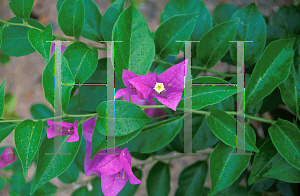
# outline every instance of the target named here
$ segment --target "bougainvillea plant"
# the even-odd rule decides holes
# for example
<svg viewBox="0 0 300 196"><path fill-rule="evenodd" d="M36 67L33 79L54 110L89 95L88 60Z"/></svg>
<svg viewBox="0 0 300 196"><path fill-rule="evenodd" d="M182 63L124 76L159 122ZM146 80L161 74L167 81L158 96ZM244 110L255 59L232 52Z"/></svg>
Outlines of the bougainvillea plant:
<svg viewBox="0 0 300 196"><path fill-rule="evenodd" d="M271 18L262 15L254 2L240 9L230 4L220 4L210 13L205 4L200 0L169 0L160 17L161 23L155 31L151 33L144 17L131 1L115 0L102 16L94 0L57 0L58 25L65 36L54 35L50 24L44 25L29 17L35 0L11 0L7 3L15 16L7 21L0 19L0 54L16 57L28 55L36 51L40 54L46 64L41 78L45 97L53 108L40 104L32 105L30 111L33 119L19 119L7 112L8 102L5 73L1 71L0 96L0 143L12 134L15 143L0 148L0 191L9 183L9 195L55 195L59 192L73 188L72 195L102 195L109 196L134 195L141 184L145 183L148 196L165 196L170 194L170 168L172 160L188 156L200 158L181 170L175 195L204 196L208 195L231 196L278 195L299 196L300 170L300 132L299 128L300 98L300 6L281 6ZM236 67L237 72L226 73L215 71L215 65L220 62L227 66ZM143 167L148 164L154 164L146 176L146 180L142 180ZM58 187L49 181L55 178L71 186ZM100 57L97 50L108 51L106 56ZM28 181L30 172L35 177ZM88 45L84 40L95 41ZM215 76L207 76L210 71ZM242 82L242 91L238 88ZM242 108L243 114L237 111ZM239 149L245 153L239 154ZM136 160L142 161L136 165Z"/></svg>

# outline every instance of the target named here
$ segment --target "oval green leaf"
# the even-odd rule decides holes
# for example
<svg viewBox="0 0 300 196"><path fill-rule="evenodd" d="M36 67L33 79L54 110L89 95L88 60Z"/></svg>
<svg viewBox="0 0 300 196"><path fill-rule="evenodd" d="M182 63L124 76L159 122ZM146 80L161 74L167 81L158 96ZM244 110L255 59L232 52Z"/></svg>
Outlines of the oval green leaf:
<svg viewBox="0 0 300 196"><path fill-rule="evenodd" d="M141 133L129 142L124 146L130 151L134 151L142 153L147 153L154 152L160 149L170 143L180 131L183 123L183 116L178 116L180 117L175 117L171 119L166 120L144 127Z"/></svg>
<svg viewBox="0 0 300 196"><path fill-rule="evenodd" d="M58 176L59 180L60 180L64 183L69 184L77 181L78 177L79 177L79 173L80 171L75 162L76 161L73 161L65 172Z"/></svg>
<svg viewBox="0 0 300 196"><path fill-rule="evenodd" d="M48 61L49 63L50 50L52 38L52 26L49 24L44 31L40 31L32 28L33 29L29 29L28 34L28 38L30 42L33 47L43 58L47 65Z"/></svg>
<svg viewBox="0 0 300 196"><path fill-rule="evenodd" d="M123 69L130 71L138 75L145 75L149 70L153 61L155 53L155 48L153 40L150 36L149 29L146 21L142 14L131 5L119 16L119 17L114 27L113 32L113 41L123 41L114 43L115 65L115 71L117 76L120 81L122 80Z"/></svg>
<svg viewBox="0 0 300 196"><path fill-rule="evenodd" d="M34 119L42 119L47 118L54 117L54 113L51 109L46 106L42 104L35 104L31 106L30 111L31 114Z"/></svg>
<svg viewBox="0 0 300 196"><path fill-rule="evenodd" d="M46 66L43 73L42 79L43 87L45 95L45 99L54 107L54 100L55 90L54 85L55 87L54 77L55 55L53 55L49 62ZM69 84L74 84L75 81L72 74L67 61L63 54L61 54L61 64L62 76L61 74L62 79L62 83ZM73 87L73 85L63 85L61 89L62 105L62 110L65 111L68 107L69 102L70 98L70 94Z"/></svg>
<svg viewBox="0 0 300 196"><path fill-rule="evenodd" d="M34 4L34 0L10 0L10 2L8 3L11 10L17 17L22 18L29 18L31 13L32 8Z"/></svg>
<svg viewBox="0 0 300 196"><path fill-rule="evenodd" d="M243 139L238 137L237 136L236 132L237 126L242 126L235 118L223 111L216 108L212 110L210 114L207 118L207 123L210 128L215 135L226 144L232 147L237 148L237 139L241 141L241 142L245 142L245 146L243 149L251 151L259 152L258 148L255 146L255 142L254 144L251 139L251 135L249 135L249 129L250 129L252 133L254 131L249 124L245 124L245 133L244 131L245 136Z"/></svg>
<svg viewBox="0 0 300 196"><path fill-rule="evenodd" d="M183 196L200 195L204 189L204 185L206 178L208 167L207 163L203 161L198 161L184 168L180 174L178 182L178 187L176 191L175 196Z"/></svg>
<svg viewBox="0 0 300 196"><path fill-rule="evenodd" d="M274 178L283 181L291 183L300 183L300 170L297 169L290 164L283 158L282 159L275 163L269 171L264 174L264 177L269 178Z"/></svg>
<svg viewBox="0 0 300 196"><path fill-rule="evenodd" d="M283 101L288 108L298 116L300 115L300 36L298 36L295 42L295 48L294 63L292 64L288 78L281 84L278 86L280 90L281 96Z"/></svg>
<svg viewBox="0 0 300 196"><path fill-rule="evenodd" d="M198 13L194 13L196 14L187 14L177 15L175 16L170 18L162 23L157 29L154 37L155 47L155 51L158 56L162 59L164 59L168 56L171 55L175 56L175 55L179 54L180 49L184 44L184 42L177 42L175 41L180 41L189 40L189 39L192 34L194 30L195 24L198 17Z"/></svg>
<svg viewBox="0 0 300 196"><path fill-rule="evenodd" d="M14 123L4 122L4 123L0 121L0 143L14 130L17 125L18 124Z"/></svg>
<svg viewBox="0 0 300 196"><path fill-rule="evenodd" d="M183 14L187 14L198 13L199 15L196 21L195 27L193 32L191 35L191 40L199 41L205 33L211 29L213 25L212 18L209 11L201 0L189 1L191 0L171 0L166 4L163 15L162 16L163 21L165 21L170 18L177 15Z"/></svg>
<svg viewBox="0 0 300 196"><path fill-rule="evenodd" d="M272 23L274 26L278 26L284 29L287 29L297 34L299 32L300 20L300 15L293 6L281 6L277 12L276 11L274 15L272 18Z"/></svg>
<svg viewBox="0 0 300 196"><path fill-rule="evenodd" d="M225 99L237 93L237 87L235 86L210 86L206 85L208 86L193 86L192 89L192 95L191 99L192 103L192 109L199 109L205 107L205 106L214 104L220 102ZM192 84L228 84L230 83L226 81L215 77L211 77L203 76L199 78L197 78L192 80ZM177 107L178 108L184 108L184 99L186 98L182 98Z"/></svg>
<svg viewBox="0 0 300 196"><path fill-rule="evenodd" d="M122 136L127 135L137 130L142 128L145 124L151 121L152 121L152 119L146 115L146 113L138 107L132 103L131 102L123 101L116 100L116 101L102 102L97 108L98 117L96 123L97 130L103 135L107 136L107 123L112 123L111 119L110 120L107 116L107 105L110 104L114 105L114 118L115 122L114 129L115 130L114 135L117 136ZM108 118L111 122L107 122Z"/></svg>
<svg viewBox="0 0 300 196"><path fill-rule="evenodd" d="M82 137L82 125L78 126L79 141L75 142L66 142L69 136L62 136L62 140L60 146L54 148L54 138L49 139L45 137L41 145L39 152L38 160L37 164L36 173L34 178L34 182L31 189L30 193L32 194L40 187L47 182L63 173L70 165L73 161L79 149ZM69 153L68 155L64 155L61 153Z"/></svg>
<svg viewBox="0 0 300 196"><path fill-rule="evenodd" d="M214 22L218 24L230 21L231 18L234 12L235 12L239 9L237 7L231 4L225 3L224 4L220 4L216 6L216 7L213 11L213 16Z"/></svg>
<svg viewBox="0 0 300 196"><path fill-rule="evenodd" d="M233 184L247 167L250 161L251 155L236 155L236 149L227 145L220 141L213 151L210 156L209 165L209 169L211 181L211 189L209 193L209 196L215 195L218 192ZM253 142L255 138L251 138Z"/></svg>
<svg viewBox="0 0 300 196"><path fill-rule="evenodd" d="M284 157L286 161L299 170L300 170L300 139L299 141L300 135L300 131L296 126L296 125L288 121L279 118L274 125L271 126L268 130L269 133L272 141L274 145L280 154Z"/></svg>
<svg viewBox="0 0 300 196"><path fill-rule="evenodd" d="M263 176L276 162L282 158L282 157L277 151L269 138L268 140L263 143L260 147L259 150L260 152L255 154L253 161L253 162L248 180L248 184L250 185L255 183L266 179L267 178Z"/></svg>
<svg viewBox="0 0 300 196"><path fill-rule="evenodd" d="M81 36L87 39L92 40L97 42L101 40L100 25L100 21L101 23L102 16L96 3L92 0L84 0L84 15L85 13L84 19L84 23L83 28L81 34Z"/></svg>
<svg viewBox="0 0 300 196"><path fill-rule="evenodd" d="M84 83L94 72L97 66L98 58L98 53L97 49L90 49L85 43L81 42L75 42L67 47L63 54L67 60L72 73L75 79L75 83Z"/></svg>
<svg viewBox="0 0 300 196"><path fill-rule="evenodd" d="M106 136L101 134L95 127L95 128L92 135L92 140L91 147L92 145L91 155L90 159L94 158L94 157L100 150L107 149L107 140ZM122 145L133 139L135 137L142 131L142 128L127 135L121 136L116 136L114 137L115 147L121 146Z"/></svg>
<svg viewBox="0 0 300 196"><path fill-rule="evenodd" d="M74 36L76 40L77 39L78 39L82 31L84 23L85 17L85 13L83 0L65 0L62 4L59 10L58 17L58 23L61 29L65 35L70 36Z"/></svg>
<svg viewBox="0 0 300 196"><path fill-rule="evenodd" d="M30 28L22 26L17 26L11 25L9 26L4 28L3 30L2 39L1 52L4 54L11 56L24 56L32 53L36 51L35 50L30 43L28 39L28 31ZM28 18L27 21L28 24L37 28L44 30L45 28L42 24L37 21L30 18ZM14 18L9 19L8 22L13 23L17 23L22 24L23 22L21 18L14 17Z"/></svg>
<svg viewBox="0 0 300 196"><path fill-rule="evenodd" d="M114 25L116 22L119 16L122 12L124 8L124 6L125 0L116 0L106 11L103 16L100 25L100 29L101 35L105 41L112 41L112 33Z"/></svg>
<svg viewBox="0 0 300 196"><path fill-rule="evenodd" d="M278 85L285 81L288 76L293 59L294 54L293 47L295 39L289 39L287 40L278 40L273 42L268 45L260 58L256 64L254 69L251 75L249 82L245 91L245 105L250 106L254 105L260 101L265 97L271 93Z"/></svg>
<svg viewBox="0 0 300 196"><path fill-rule="evenodd" d="M246 6L235 12L232 16L231 21L239 19L239 25L236 33L235 40L238 41L253 41L249 43L244 43L244 62L246 67L254 64L260 56L265 46L266 42L266 24L264 19L262 15L254 3ZM233 43L230 48L230 53L232 58L234 62L237 62L237 43Z"/></svg>
<svg viewBox="0 0 300 196"><path fill-rule="evenodd" d="M151 169L148 174L146 188L147 186L147 192L149 196L168 196L170 191L170 182L171 184L170 177L170 171L169 164L166 164L162 162L157 162Z"/></svg>
<svg viewBox="0 0 300 196"><path fill-rule="evenodd" d="M206 68L210 68L216 65L216 63L224 57L232 43L228 42L234 39L237 29L238 25L238 21L236 20L220 24L216 26L206 33L202 38L198 44L197 49L197 57L201 64Z"/></svg>
<svg viewBox="0 0 300 196"><path fill-rule="evenodd" d="M26 179L28 174L28 169L35 155L38 150L41 137L43 129L43 124L41 120L35 122L31 120L24 120L23 122L19 123L15 129L14 136L14 140L17 152L21 161L25 177Z"/></svg>

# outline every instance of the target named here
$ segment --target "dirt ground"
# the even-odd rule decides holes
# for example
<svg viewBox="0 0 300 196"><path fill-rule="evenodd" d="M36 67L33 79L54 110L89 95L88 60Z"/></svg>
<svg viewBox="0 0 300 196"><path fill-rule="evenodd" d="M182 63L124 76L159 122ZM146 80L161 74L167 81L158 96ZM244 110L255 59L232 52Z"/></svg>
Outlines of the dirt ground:
<svg viewBox="0 0 300 196"><path fill-rule="evenodd" d="M6 77L6 92L11 92L17 97L17 103L16 112L20 117L25 119L32 118L29 110L32 105L36 103L41 103L45 104L51 108L51 106L45 99L42 86L42 74L45 64L41 56L36 52L27 56L19 57L12 57L10 63L5 66L0 66L0 81L3 81L4 77ZM211 14L216 5L223 3L229 3L233 4L239 8L243 7L253 2L255 2L257 6L263 15L272 16L279 7L283 5L289 5L293 3L293 0L241 0L237 1L233 0L203 0ZM36 16L38 21L45 25L51 24L53 28L54 34L64 36L57 23L57 15L56 6L57 0L35 0L34 6L32 12ZM160 14L169 0L140 0L139 9L145 18L149 26L151 32L155 31L160 24L159 20ZM205 156L200 157L187 157L180 159L173 160L171 166L171 190L170 195L174 195L177 188L177 180L182 169L187 166L198 160L205 160ZM0 0L0 19L7 20L15 16L8 7L9 0ZM143 182L137 192L136 195L142 196L147 195L145 186L146 184L146 178L149 171L153 164L148 164L143 169ZM98 6L102 15L111 4L109 0L94 0ZM13 133L8 138L3 141L0 145L1 146L13 145ZM219 62L217 66L214 67L215 70L227 70L227 64ZM54 178L51 182L60 187L69 186ZM0 193L1 196L9 195L8 192L9 188L7 185ZM56 195L63 196L70 195L73 191L70 189ZM99 51L99 57L105 57L106 53ZM205 186L210 187L209 176L208 177ZM84 39L82 41L95 45L95 43ZM133 160L133 164L141 163L139 161ZM31 174L27 180L32 179L33 173L31 172ZM85 178L83 174L80 179L80 180ZM34 172L34 166L30 169Z"/></svg>

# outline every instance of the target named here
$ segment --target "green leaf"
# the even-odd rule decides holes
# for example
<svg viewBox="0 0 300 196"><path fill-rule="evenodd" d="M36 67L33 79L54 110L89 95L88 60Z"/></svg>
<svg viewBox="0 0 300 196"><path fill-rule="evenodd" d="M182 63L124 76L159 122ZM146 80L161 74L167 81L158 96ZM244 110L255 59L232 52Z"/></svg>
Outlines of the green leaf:
<svg viewBox="0 0 300 196"><path fill-rule="evenodd" d="M32 53L36 51L35 50L30 43L28 39L28 31L30 28L22 26L17 26L11 25L9 26L4 28L2 36L2 40L1 51L4 54L11 56L24 56ZM27 23L32 26L36 27L42 30L46 29L45 28L42 24L37 21L30 18L27 18ZM21 18L14 17L14 18L9 19L8 22L13 23L17 23L22 24L23 22Z"/></svg>
<svg viewBox="0 0 300 196"><path fill-rule="evenodd" d="M206 116L202 115L192 114L192 150L194 151L206 149L212 147L213 147L218 143L219 139L217 136L215 136L209 127L207 123L207 119ZM217 108L221 110L226 110L226 111L230 110L234 110L234 101L232 96L214 105L207 106L201 110L209 111L214 110L212 109ZM182 146L184 146L184 134L183 127L182 129L179 134L180 134L180 139L182 143Z"/></svg>
<svg viewBox="0 0 300 196"><path fill-rule="evenodd" d="M155 47L155 51L158 56L162 59L164 59L168 56L170 55L174 56L178 54L179 54L180 49L184 44L184 42L177 42L175 41L180 41L189 40L189 39L192 34L194 30L195 24L199 14L195 13L196 14L187 14L177 15L173 17L170 18L162 23L157 29L154 37Z"/></svg>
<svg viewBox="0 0 300 196"><path fill-rule="evenodd" d="M82 141L78 152L74 160L77 166L83 174L84 172L85 174L84 167L84 158L86 155L85 148L86 150L86 141L83 137L82 140Z"/></svg>
<svg viewBox="0 0 300 196"><path fill-rule="evenodd" d="M33 185L30 193L33 194L37 189L50 180L58 176L67 170L67 169L73 161L79 149L82 137L82 125L78 126L79 141L75 142L65 142L70 136L62 136L61 145L54 149L54 139L61 139L56 137L49 139L45 137L42 143L39 151L39 155L38 159L36 172ZM62 155L59 153L71 153L67 155ZM52 154L45 154L50 153Z"/></svg>
<svg viewBox="0 0 300 196"><path fill-rule="evenodd" d="M288 77L283 83L278 86L280 90L282 99L286 106L293 112L298 116L300 115L300 36L297 37L295 44L295 49L294 62L291 67L290 72Z"/></svg>
<svg viewBox="0 0 300 196"><path fill-rule="evenodd" d="M283 196L297 196L299 195L299 191L297 187L297 184L289 183L278 180L276 183L276 187L280 192L282 195Z"/></svg>
<svg viewBox="0 0 300 196"><path fill-rule="evenodd" d="M62 4L58 14L58 23L61 29L65 35L69 36L73 36L77 39L78 39L82 31L85 19L85 13L83 0L65 0Z"/></svg>
<svg viewBox="0 0 300 196"><path fill-rule="evenodd" d="M0 118L2 117L4 109L5 95L5 87L6 79L5 77L1 85L0 86Z"/></svg>
<svg viewBox="0 0 300 196"><path fill-rule="evenodd" d="M85 13L84 19L84 23L83 28L81 34L81 36L85 38L90 40L97 41L97 42L101 40L100 25L100 21L101 23L102 16L96 3L92 0L84 0L84 15Z"/></svg>
<svg viewBox="0 0 300 196"><path fill-rule="evenodd" d="M210 68L216 65L216 63L224 57L232 43L228 41L233 41L238 25L238 21L236 20L220 24L214 27L203 36L197 47L197 57L201 64L206 68Z"/></svg>
<svg viewBox="0 0 300 196"><path fill-rule="evenodd" d="M17 125L16 123L12 123L6 122L2 123L0 119L0 143L14 130Z"/></svg>
<svg viewBox="0 0 300 196"><path fill-rule="evenodd" d="M281 27L271 25L267 25L267 44L268 44L273 41L280 39L284 34L285 33L284 29L280 28Z"/></svg>
<svg viewBox="0 0 300 196"><path fill-rule="evenodd" d="M0 180L0 191L4 188L6 184L6 180L5 179L1 177Z"/></svg>
<svg viewBox="0 0 300 196"><path fill-rule="evenodd" d="M23 122L19 123L15 129L14 136L14 141L16 146L16 150L21 160L25 178L27 178L28 172L29 167L35 155L38 150L42 132L43 130L43 124L41 120L40 119L37 123L31 120L24 120Z"/></svg>
<svg viewBox="0 0 300 196"><path fill-rule="evenodd" d="M165 21L174 16L184 14L190 14L195 13L199 14L198 18L197 18L194 30L190 37L192 41L193 40L199 41L204 34L211 29L213 25L212 18L209 12L204 3L200 0L191 1L189 0L171 0L166 4L162 17L164 22Z"/></svg>
<svg viewBox="0 0 300 196"><path fill-rule="evenodd" d="M249 195L255 194L254 195L256 194L254 193L261 194L261 192L267 190L274 184L275 180L276 179L270 178L268 178L266 179L256 183L249 187L248 194Z"/></svg>
<svg viewBox="0 0 300 196"><path fill-rule="evenodd" d="M77 109L80 109L86 111L90 111L94 112L99 104L104 101L107 101L107 87L105 86L81 86L79 89L78 96L78 100ZM92 75L87 79L85 83L88 84L103 84L107 83L107 58L103 58L98 60L98 64L96 69ZM118 79L119 78L115 78L115 91L123 87L121 83Z"/></svg>
<svg viewBox="0 0 300 196"><path fill-rule="evenodd" d="M237 87L235 86L210 86L206 85L208 86L193 86L192 89L192 95L191 99L192 103L192 109L199 109L204 107L205 106L214 104L220 102L225 99L237 93ZM228 84L230 83L226 81L215 77L211 77L203 76L199 78L197 78L192 80L192 84ZM182 98L177 107L178 108L184 108L184 99L186 98Z"/></svg>
<svg viewBox="0 0 300 196"><path fill-rule="evenodd" d="M102 193L101 182L101 178L96 178L98 177L94 178L91 182L93 188L91 192L91 195L93 196L95 195L100 196L104 196L103 191Z"/></svg>
<svg viewBox="0 0 300 196"><path fill-rule="evenodd" d="M28 38L30 42L33 47L43 58L47 65L48 61L49 63L50 50L52 38L52 26L49 24L44 31L40 31L32 28L33 29L29 29L28 34Z"/></svg>
<svg viewBox="0 0 300 196"><path fill-rule="evenodd" d="M288 121L279 118L274 125L271 126L268 130L269 134L274 145L280 154L284 157L286 161L299 170L300 170L300 139L299 141L300 135L300 130L292 123Z"/></svg>
<svg viewBox="0 0 300 196"><path fill-rule="evenodd" d="M106 11L103 16L100 24L100 28L101 34L104 40L107 41L112 41L112 33L114 25L116 22L119 16L122 12L124 8L124 6L125 0L116 0Z"/></svg>
<svg viewBox="0 0 300 196"><path fill-rule="evenodd" d="M210 128L215 135L226 144L232 147L237 148L237 139L242 140L242 138L237 137L236 132L237 126L242 126L236 119L225 112L221 110L217 109L213 109L210 114L207 118L207 123ZM250 132L254 132L254 131L249 124L245 124L245 136L243 139L245 143L245 150L259 152L258 148L254 145L256 144L252 142L250 133L247 129L252 131Z"/></svg>
<svg viewBox="0 0 300 196"><path fill-rule="evenodd" d="M171 119L165 120L148 126L143 129L141 133L129 142L124 146L130 151L134 151L142 153L147 153L154 152L165 146L171 142L179 132L181 129L183 121L183 116L178 116L180 117L175 117Z"/></svg>
<svg viewBox="0 0 300 196"><path fill-rule="evenodd" d="M236 153L236 149L227 145L220 141L213 151L210 156L209 165L209 169L211 181L211 188L209 196L213 195L229 186L235 182L247 167L250 161L251 155L235 155L230 153ZM254 137L251 137L252 141L254 141ZM247 150L246 153L250 153Z"/></svg>
<svg viewBox="0 0 300 196"><path fill-rule="evenodd" d="M107 135L107 130L106 126L107 122L107 103L112 104L114 104L114 112L115 126L114 124L115 133L114 131L115 136L122 136L127 135L137 130L142 128L145 124L151 121L152 121L152 119L146 115L146 113L138 107L132 103L131 102L123 101L115 100L117 101L102 102L97 108L98 118L96 122L96 126L98 131L103 135Z"/></svg>
<svg viewBox="0 0 300 196"><path fill-rule="evenodd" d="M170 171L169 164L166 164L162 162L157 162L151 169L149 172L147 179L146 188L147 186L147 192L149 196L168 196L170 191L170 182L171 184L170 177Z"/></svg>
<svg viewBox="0 0 300 196"><path fill-rule="evenodd" d="M85 185L84 187L82 187L78 189L77 189L70 195L73 196L91 196L91 191L90 193Z"/></svg>
<svg viewBox="0 0 300 196"><path fill-rule="evenodd" d="M220 4L216 6L216 7L213 11L213 18L215 22L216 23L218 24L230 21L231 18L234 12L235 13L238 9L237 7L231 4L225 3L224 4Z"/></svg>
<svg viewBox="0 0 300 196"><path fill-rule="evenodd" d="M130 5L119 17L114 27L112 37L113 41L122 41L124 42L114 43L115 65L115 71L117 76L120 81L122 81L123 68L138 75L145 75L149 70L153 61L155 53L155 48L153 40L150 36L149 29L146 21L142 14L131 5Z"/></svg>
<svg viewBox="0 0 300 196"><path fill-rule="evenodd" d="M292 183L300 183L300 170L297 169L290 164L284 159L282 157L282 159L275 163L270 170L263 175L265 177L269 178L273 178L287 182Z"/></svg>
<svg viewBox="0 0 300 196"><path fill-rule="evenodd" d="M31 114L34 119L40 119L49 118L54 116L54 112L49 108L46 106L42 104L35 104L31 106L30 111Z"/></svg>
<svg viewBox="0 0 300 196"><path fill-rule="evenodd" d="M240 41L254 41L250 43L244 43L244 58L245 66L248 67L254 64L260 56L264 49L266 42L266 24L264 19L262 15L254 3L246 6L235 12L232 16L231 20L233 21L239 18L239 25L236 34L235 40ZM234 62L237 62L237 43L233 43L230 48L230 53L232 58Z"/></svg>
<svg viewBox="0 0 300 196"><path fill-rule="evenodd" d="M73 161L65 172L58 176L59 179L64 183L70 184L71 183L76 182L79 176L79 173L80 171L75 162L76 161Z"/></svg>
<svg viewBox="0 0 300 196"><path fill-rule="evenodd" d="M90 49L85 43L81 42L75 42L67 47L63 54L67 60L70 68L75 79L76 84L77 83L84 83L94 72L97 66L98 58L98 53L97 49Z"/></svg>
<svg viewBox="0 0 300 196"><path fill-rule="evenodd" d="M31 13L32 8L34 3L34 0L10 0L10 2L8 3L11 10L17 17L22 18L29 18Z"/></svg>
<svg viewBox="0 0 300 196"><path fill-rule="evenodd" d="M150 154L146 153L148 154L144 153L132 152L130 152L131 156L135 158L135 159L142 160L147 160L150 156Z"/></svg>
<svg viewBox="0 0 300 196"><path fill-rule="evenodd" d="M132 185L128 180L125 186L118 194L118 196L122 196L135 195L136 192L140 185L141 184ZM133 173L138 179L142 180L142 171L139 169L135 167L132 168Z"/></svg>
<svg viewBox="0 0 300 196"><path fill-rule="evenodd" d="M25 179L23 175L22 170L21 168L16 168L18 169L14 169L12 177L9 180L9 182L11 191L12 191L18 195L21 193L22 189L26 183Z"/></svg>
<svg viewBox="0 0 300 196"><path fill-rule="evenodd" d="M55 195L56 191L58 188L51 183L49 182L48 182L42 186L38 189L37 190L34 195L39 196L50 196ZM29 186L28 194L30 194L30 187L32 186Z"/></svg>
<svg viewBox="0 0 300 196"><path fill-rule="evenodd" d="M43 87L45 95L45 99L54 107L54 100L55 90L54 86L55 86L54 78L55 56L56 55L53 55L50 60L48 64L46 66L43 73L42 79ZM62 83L74 84L75 81L67 61L67 60L62 53L61 56L61 70ZM61 89L62 106L62 110L65 111L68 107L69 102L70 98L70 93L73 87L73 85L63 85Z"/></svg>
<svg viewBox="0 0 300 196"><path fill-rule="evenodd" d="M96 127L95 126L92 137L92 144L91 158L93 158L100 150L107 149L107 139L105 135L103 135L97 131ZM126 143L131 140L139 134L142 130L142 128L124 136L115 136L115 147L117 147Z"/></svg>
<svg viewBox="0 0 300 196"><path fill-rule="evenodd" d="M200 194L203 190L208 168L207 163L203 161L198 161L194 163L183 169L181 173L180 174L178 182L178 187L176 191L175 196L183 196L200 195Z"/></svg>
<svg viewBox="0 0 300 196"><path fill-rule="evenodd" d="M297 34L298 34L300 25L300 16L295 9L291 6L283 6L279 8L279 9L274 15L272 18L272 23L274 26L278 26L284 29L287 29Z"/></svg>
<svg viewBox="0 0 300 196"><path fill-rule="evenodd" d="M245 105L248 106L254 105L260 101L265 97L271 93L278 85L285 81L288 76L293 58L294 54L293 50L293 46L295 39L291 39L287 40L279 40L275 41L268 45L260 58L256 64L252 74L251 75L248 85L245 91Z"/></svg>
<svg viewBox="0 0 300 196"><path fill-rule="evenodd" d="M248 179L248 184L250 185L265 179L264 175L276 162L282 158L282 156L278 153L276 149L273 145L270 139L266 140L259 149L260 153L256 153L254 157L253 163L251 168L250 175Z"/></svg>

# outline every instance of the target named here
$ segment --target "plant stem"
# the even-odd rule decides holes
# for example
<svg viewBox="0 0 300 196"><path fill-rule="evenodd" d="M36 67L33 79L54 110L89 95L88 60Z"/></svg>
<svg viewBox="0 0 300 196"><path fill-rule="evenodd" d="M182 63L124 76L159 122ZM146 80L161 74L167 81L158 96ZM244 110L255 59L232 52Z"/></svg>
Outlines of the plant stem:
<svg viewBox="0 0 300 196"><path fill-rule="evenodd" d="M1 22L7 25L7 26L11 25L12 26L22 26L30 28L36 29L40 31L44 31L43 30L36 27L30 25L26 22L23 21L22 25L21 23L13 23L2 20L0 20L0 22ZM65 38L57 35L54 35L52 36L60 40L65 41L77 41L79 40L69 38ZM96 47L85 43L87 45L93 48L97 48L99 50L107 50L107 48Z"/></svg>
<svg viewBox="0 0 300 196"><path fill-rule="evenodd" d="M79 118L86 117L91 117L85 120L85 121L96 116L98 114L96 113L91 113L91 114L75 115L71 115L67 114L60 116L53 117L41 119L34 119L36 120L30 119L31 120L36 121L40 120L45 121L48 119L51 120L59 118L77 117L81 117ZM21 122L28 119L21 119L19 120L0 120L0 123L5 122Z"/></svg>
<svg viewBox="0 0 300 196"><path fill-rule="evenodd" d="M244 115L245 117L245 118L258 121L267 123L271 124L275 124L276 122L276 121L263 118L259 117L253 116L246 114L237 113L236 111L224 111L228 114L233 115L237 115L241 116ZM161 105L136 105L139 107L143 109L158 108L164 108L167 106ZM192 113L204 115L210 115L210 111L196 110L191 110ZM184 110L186 109L182 108L177 108L177 110L185 111Z"/></svg>
<svg viewBox="0 0 300 196"><path fill-rule="evenodd" d="M229 74L218 72L214 70L205 68L204 67L196 66L191 66L192 69L196 69L210 72L215 74L218 75L225 77L233 77L237 75L235 74ZM159 59L155 59L153 62L159 63L161 64L165 64L171 66L175 65L174 64L160 60Z"/></svg>

